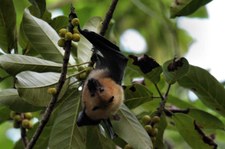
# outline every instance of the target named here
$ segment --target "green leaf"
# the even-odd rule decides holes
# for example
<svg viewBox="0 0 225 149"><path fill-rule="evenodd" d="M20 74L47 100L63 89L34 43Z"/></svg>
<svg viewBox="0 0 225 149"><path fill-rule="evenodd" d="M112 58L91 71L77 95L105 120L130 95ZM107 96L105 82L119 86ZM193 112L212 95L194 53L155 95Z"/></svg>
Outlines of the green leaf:
<svg viewBox="0 0 225 149"><path fill-rule="evenodd" d="M212 146L203 141L203 137L195 128L194 123L194 119L193 119L189 116L185 114L177 113L172 117L173 121L174 119L175 125L177 129L180 134L184 139L190 146L193 149L211 149L214 147Z"/></svg>
<svg viewBox="0 0 225 149"><path fill-rule="evenodd" d="M218 129L225 130L224 127L224 125L222 121L215 116L202 110L196 109L191 108L188 113L192 118L196 120L196 122L200 128L207 129Z"/></svg>
<svg viewBox="0 0 225 149"><path fill-rule="evenodd" d="M46 9L46 0L29 0L29 2L37 8L38 8L40 12L40 16L44 16L43 15Z"/></svg>
<svg viewBox="0 0 225 149"><path fill-rule="evenodd" d="M15 9L13 4L13 0L1 0L0 9L0 48L5 51L3 52L10 53L12 49L17 50L17 46L16 31L16 14Z"/></svg>
<svg viewBox="0 0 225 149"><path fill-rule="evenodd" d="M153 69L152 70L152 71L144 75L146 77L151 80L154 84L157 84L160 80L160 75L162 72L162 67L160 66L158 67L157 67Z"/></svg>
<svg viewBox="0 0 225 149"><path fill-rule="evenodd" d="M1 79L0 84L0 89L3 90L1 89L13 88L14 86L14 82L15 80L13 79L16 79L9 75Z"/></svg>
<svg viewBox="0 0 225 149"><path fill-rule="evenodd" d="M55 18L49 23L55 30L57 32L62 28L67 28L68 24L68 19L69 21L68 17L64 16L59 16Z"/></svg>
<svg viewBox="0 0 225 149"><path fill-rule="evenodd" d="M8 120L9 120L10 116L10 112L11 110L6 106L0 103L0 124Z"/></svg>
<svg viewBox="0 0 225 149"><path fill-rule="evenodd" d="M25 10L22 22L23 27L22 28L24 32L25 35L34 49L36 49L41 55L44 59L50 60L56 62L61 63L63 62L63 58L64 50L57 45L58 40L60 39L58 35L54 29L47 23L46 22L31 15L28 9L25 9ZM70 64L75 64L75 61L71 56L69 60Z"/></svg>
<svg viewBox="0 0 225 149"><path fill-rule="evenodd" d="M87 30L92 31L98 33L100 32L102 25L102 21L103 21L101 17L96 16L91 18L84 24L83 28L85 29L89 29Z"/></svg>
<svg viewBox="0 0 225 149"><path fill-rule="evenodd" d="M201 7L212 1L213 0L181 0L177 1L179 0L174 0L172 3L170 8L171 18L174 18L178 16L186 16L193 13L194 12Z"/></svg>
<svg viewBox="0 0 225 149"><path fill-rule="evenodd" d="M2 104L9 107L12 110L18 112L30 112L37 111L41 109L42 109L42 108L34 106L26 102L20 97L19 97L18 93L16 89L7 89L0 91L0 104Z"/></svg>
<svg viewBox="0 0 225 149"><path fill-rule="evenodd" d="M38 73L29 71L25 71L16 75L16 84L15 84L18 91L20 97L21 97L27 102L33 105L38 106L45 106L48 104L52 97L52 95L47 92L48 88L56 87L56 85L58 82L60 75L60 73L55 73L51 72L45 73ZM68 87L69 80L67 80L64 84L64 85L61 92L60 91L59 100L63 96Z"/></svg>
<svg viewBox="0 0 225 149"><path fill-rule="evenodd" d="M19 74L17 73L28 70L39 72L60 72L61 70L62 64L57 63L50 61L49 61L34 57L22 55L12 54L8 55L4 55L0 56L0 66L10 74L13 75Z"/></svg>
<svg viewBox="0 0 225 149"><path fill-rule="evenodd" d="M120 109L117 114L121 118L117 121L112 121L113 127L117 135L124 140L134 148L137 149L151 149L153 148L151 140L149 136L136 117L125 105L122 105Z"/></svg>
<svg viewBox="0 0 225 149"><path fill-rule="evenodd" d="M134 114L136 115L140 115L144 116L142 115L148 113L150 114L155 112L159 106L161 101L162 100L158 98L156 99L155 99L149 102L147 102L138 107L134 109L132 109L132 112L136 113Z"/></svg>
<svg viewBox="0 0 225 149"><path fill-rule="evenodd" d="M134 85L126 86L126 87L124 91L125 95L125 104L131 109L135 108L142 104L152 100L152 94L153 96L152 92L149 91L144 85L138 84L132 84Z"/></svg>
<svg viewBox="0 0 225 149"><path fill-rule="evenodd" d="M199 67L194 66L190 66L189 69L189 71L185 76L178 80L179 85L192 90L199 98L205 105L223 115L224 117L225 115L225 90L223 86L207 71Z"/></svg>
<svg viewBox="0 0 225 149"><path fill-rule="evenodd" d="M12 127L12 123L8 122L4 122L6 123L1 124L0 131L0 138L1 136L0 142L0 146L4 147L3 146L5 147L3 148L8 148L9 149L13 148L13 141L9 139L6 135L7 131Z"/></svg>
<svg viewBox="0 0 225 149"><path fill-rule="evenodd" d="M80 63L90 61L90 58L92 54L91 49L93 48L91 43L84 37L81 34L81 38L78 44L78 55L79 61ZM94 17L92 18L86 22L83 28L87 29L91 31L93 31L97 33L100 31L100 25L102 21L103 20L99 17Z"/></svg>
<svg viewBox="0 0 225 149"><path fill-rule="evenodd" d="M74 91L71 91L69 96L67 96L67 98L63 104L54 123L51 134L49 142L49 147L52 148L57 149L61 149L62 147L68 149L85 149L86 141L86 127L78 127L76 124L76 120L78 113L80 105L80 95L77 91L73 90Z"/></svg>
<svg viewBox="0 0 225 149"><path fill-rule="evenodd" d="M167 101L167 103L169 103L176 106L177 107L182 109L187 108L185 109L190 108L194 108L195 107L194 104L189 103L186 101L176 97L169 95Z"/></svg>
<svg viewBox="0 0 225 149"><path fill-rule="evenodd" d="M40 9L33 5L28 8L30 12L33 16L43 20L46 22L49 22L47 23L51 22L52 18L51 20L51 14L46 8L44 12L41 12L44 14L41 14L40 10L38 10Z"/></svg>
<svg viewBox="0 0 225 149"><path fill-rule="evenodd" d="M87 143L86 148L89 149L115 149L115 145L112 140L103 136L97 127L88 127L87 132L88 136L87 139Z"/></svg>
<svg viewBox="0 0 225 149"><path fill-rule="evenodd" d="M184 58L183 57L179 59L176 59L170 60L164 63L163 66L163 73L165 77L167 82L170 84L174 84L178 79L182 77L187 73L189 69L189 65L188 61Z"/></svg>
<svg viewBox="0 0 225 149"><path fill-rule="evenodd" d="M208 14L206 6L201 6L203 7L200 7L197 11L187 17L194 18L208 18Z"/></svg>

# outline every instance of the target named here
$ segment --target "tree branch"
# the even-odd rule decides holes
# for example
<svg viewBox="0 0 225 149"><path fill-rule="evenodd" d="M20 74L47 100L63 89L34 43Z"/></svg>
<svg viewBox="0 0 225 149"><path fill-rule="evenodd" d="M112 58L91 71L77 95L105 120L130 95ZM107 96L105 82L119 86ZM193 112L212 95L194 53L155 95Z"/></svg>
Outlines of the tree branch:
<svg viewBox="0 0 225 149"><path fill-rule="evenodd" d="M165 112L165 106L168 95L171 87L171 84L169 84L166 92L164 95L164 97L162 94L157 85L158 84L154 84L156 88L158 93L159 93L161 100L159 107L157 109L157 115L161 116L159 115L161 115L164 110Z"/></svg>
<svg viewBox="0 0 225 149"><path fill-rule="evenodd" d="M100 31L100 35L104 36L110 22L110 20L111 20L115 9L118 2L118 0L112 0L112 2L108 11L106 14L106 15L102 24L102 27Z"/></svg>
<svg viewBox="0 0 225 149"><path fill-rule="evenodd" d="M56 87L56 92L53 96L52 94L52 98L47 108L46 109L42 118L39 125L30 141L26 148L27 149L32 149L35 144L37 141L42 132L50 117L56 103L60 92L63 86L66 79L67 70L68 66L67 67L70 55L71 45L71 41L69 40L67 41L66 41L64 50L65 50L64 56L63 59L63 64L60 77L58 83ZM74 12L74 8L72 6L71 8L71 12L69 16L69 21L71 22L72 18L73 19L75 15L76 16ZM73 32L73 27L71 23L69 23L68 30L71 32Z"/></svg>

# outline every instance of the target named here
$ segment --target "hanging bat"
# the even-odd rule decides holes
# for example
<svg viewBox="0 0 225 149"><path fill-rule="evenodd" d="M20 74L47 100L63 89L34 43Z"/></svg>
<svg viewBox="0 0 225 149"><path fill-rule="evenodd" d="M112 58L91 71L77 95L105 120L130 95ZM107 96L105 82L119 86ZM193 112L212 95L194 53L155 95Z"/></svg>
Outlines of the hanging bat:
<svg viewBox="0 0 225 149"><path fill-rule="evenodd" d="M127 64L127 58L123 55L118 47L114 44L102 36L97 34L94 32L86 30L82 30L78 28L80 33L92 44L95 50L93 54L92 59L96 64L95 68L92 70L84 83L82 93L82 106L83 110L79 114L77 121L77 126L92 125L96 125L103 121L110 134L112 139L115 135L113 131L111 123L109 119L111 116L115 115L118 110L123 102L124 96L123 89L121 85L124 73L125 68Z"/></svg>

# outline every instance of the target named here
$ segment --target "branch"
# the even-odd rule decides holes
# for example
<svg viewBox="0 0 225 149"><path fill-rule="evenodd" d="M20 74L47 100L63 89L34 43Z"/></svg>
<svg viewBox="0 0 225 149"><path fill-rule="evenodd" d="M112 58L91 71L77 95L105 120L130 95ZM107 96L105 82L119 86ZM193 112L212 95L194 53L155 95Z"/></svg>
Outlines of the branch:
<svg viewBox="0 0 225 149"><path fill-rule="evenodd" d="M154 84L156 88L158 93L159 93L161 100L159 107L157 109L157 115L161 115L164 110L165 113L165 106L168 95L171 87L171 84L169 84L166 92L164 96L162 94L157 85L158 84Z"/></svg>
<svg viewBox="0 0 225 149"><path fill-rule="evenodd" d="M171 86L171 84L169 84L166 92L164 96L165 100L167 99Z"/></svg>
<svg viewBox="0 0 225 149"><path fill-rule="evenodd" d="M60 77L58 83L57 82L56 92L53 96L52 94L52 98L48 106L45 111L41 121L40 122L40 123L34 134L26 148L27 149L32 149L35 144L37 141L43 130L49 119L57 101L59 94L62 89L64 83L66 79L67 69L69 67L67 67L70 55L71 45L71 41L69 40L67 41L66 41L64 50L65 50L64 56L63 59L63 64ZM75 8L71 7L71 12L69 16L70 21L71 23L71 21L74 17L75 16L74 9ZM71 32L73 32L73 27L70 22L68 28L68 30Z"/></svg>
<svg viewBox="0 0 225 149"><path fill-rule="evenodd" d="M154 83L154 85L157 90L158 94L159 94L161 99L162 99L163 102L164 98L164 97L161 92L157 84Z"/></svg>
<svg viewBox="0 0 225 149"><path fill-rule="evenodd" d="M106 15L102 24L102 29L101 27L100 35L104 36L109 24L111 19L112 19L113 14L117 4L118 0L112 0L112 2L108 11L106 14Z"/></svg>

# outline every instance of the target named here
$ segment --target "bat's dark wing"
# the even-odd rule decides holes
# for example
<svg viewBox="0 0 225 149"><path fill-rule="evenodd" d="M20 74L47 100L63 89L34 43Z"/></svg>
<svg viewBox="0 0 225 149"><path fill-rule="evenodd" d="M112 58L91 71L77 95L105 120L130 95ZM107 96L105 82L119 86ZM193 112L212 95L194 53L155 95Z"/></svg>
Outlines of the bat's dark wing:
<svg viewBox="0 0 225 149"><path fill-rule="evenodd" d="M98 69L107 68L109 71L110 77L117 83L121 85L122 80L124 73L125 68L128 60L121 52L118 46L117 46L102 36L94 32L86 30L80 30L80 32L85 38L91 42L96 49L99 50L102 55L97 54L96 67Z"/></svg>

